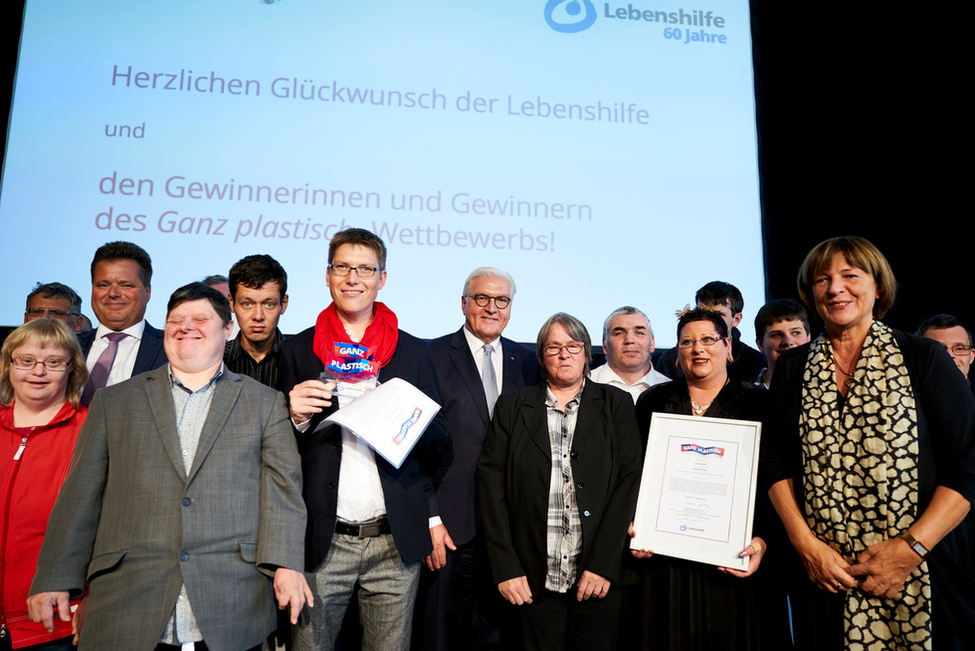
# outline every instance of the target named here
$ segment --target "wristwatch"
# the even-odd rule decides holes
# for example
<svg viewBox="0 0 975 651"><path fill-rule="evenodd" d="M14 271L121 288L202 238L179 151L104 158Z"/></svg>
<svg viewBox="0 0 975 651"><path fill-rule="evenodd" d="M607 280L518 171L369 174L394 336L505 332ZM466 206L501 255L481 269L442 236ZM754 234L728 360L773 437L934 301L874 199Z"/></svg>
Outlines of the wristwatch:
<svg viewBox="0 0 975 651"><path fill-rule="evenodd" d="M916 553L924 560L930 552L923 544L915 539L908 531L905 531L900 534L897 537L905 541L913 550Z"/></svg>

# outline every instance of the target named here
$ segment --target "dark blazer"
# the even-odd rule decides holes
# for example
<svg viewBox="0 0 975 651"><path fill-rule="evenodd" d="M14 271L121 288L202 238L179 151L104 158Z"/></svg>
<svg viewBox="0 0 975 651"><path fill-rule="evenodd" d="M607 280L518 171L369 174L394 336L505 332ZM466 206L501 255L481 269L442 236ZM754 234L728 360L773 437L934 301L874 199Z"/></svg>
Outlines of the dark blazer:
<svg viewBox="0 0 975 651"><path fill-rule="evenodd" d="M483 448L478 468L478 486L489 558L495 583L525 575L534 594L544 588L546 568L546 527L552 464L545 403L546 383L500 396ZM618 585L621 575L621 565L628 542L627 528L633 517L642 466L642 452L632 400L629 394L611 386L587 381L582 394L573 441L571 463L583 533L582 550L579 573L588 570Z"/></svg>
<svg viewBox="0 0 975 651"><path fill-rule="evenodd" d="M448 442L446 418L441 409L398 470L377 454L376 463L385 499L387 515L397 549L405 563L419 561L433 550L429 531L430 501L432 494L432 475ZM337 493L342 452L341 428L332 424L316 431L317 425L328 415L338 409L337 400L333 400L333 406L312 418L309 430L298 434L304 477L304 496L308 511L308 525L306 537L306 569L311 572L321 565L329 549L336 522ZM380 382L396 377L404 379L440 403L440 394L428 343L400 330L397 348L389 363L379 371ZM317 379L325 366L313 352L314 326L283 342L279 362L279 388L287 395L295 385L310 379Z"/></svg>
<svg viewBox="0 0 975 651"><path fill-rule="evenodd" d="M430 344L441 393L443 407L446 414L451 444L434 476L434 489L441 517L455 544L465 544L473 538L480 525L480 517L476 510L475 472L490 420L481 377L478 372L462 327L454 333L432 340ZM537 384L539 377L537 359L533 350L502 337L501 350L503 355L502 394Z"/></svg>
<svg viewBox="0 0 975 651"><path fill-rule="evenodd" d="M271 578L277 567L301 569L305 512L300 493L299 458L282 395L252 380L227 371L219 378L189 474L183 465L167 366L98 391L80 434L71 468L49 521L31 593L66 590L77 596L88 582L88 596L80 649L152 649L158 643L184 581L200 629L210 650L235 651L259 644L275 626L276 614Z"/></svg>
<svg viewBox="0 0 975 651"><path fill-rule="evenodd" d="M132 376L158 368L168 362L163 346L164 332L155 328L146 322L133 369ZM97 326L93 330L77 334L83 353L86 357L91 349L97 330Z"/></svg>
<svg viewBox="0 0 975 651"><path fill-rule="evenodd" d="M938 342L894 330L893 334L910 377L918 420L916 432L918 443L917 471L918 475L917 513L923 513L936 486L943 485L957 491L975 505L975 405L965 379ZM801 510L805 504L803 473L804 465L799 423L802 410L802 394L810 343L784 352L777 361L770 390L770 416L767 428L763 431L760 469L769 485L790 478L794 480L794 491ZM932 588L934 648L950 648L953 636L974 636L975 602L972 596L975 577L975 519L971 513L933 548L927 559ZM827 611L808 609L795 612L796 635L825 631L842 631L841 622L808 615ZM830 595L811 586L803 572L801 583L806 589L801 595L814 601L829 600Z"/></svg>

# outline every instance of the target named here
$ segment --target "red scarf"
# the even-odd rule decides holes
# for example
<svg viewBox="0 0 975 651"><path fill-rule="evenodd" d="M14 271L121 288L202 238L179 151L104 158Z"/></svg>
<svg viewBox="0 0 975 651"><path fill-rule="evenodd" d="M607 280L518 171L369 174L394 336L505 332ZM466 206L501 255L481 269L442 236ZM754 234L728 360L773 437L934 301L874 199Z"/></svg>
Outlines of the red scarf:
<svg viewBox="0 0 975 651"><path fill-rule="evenodd" d="M378 300L373 306L373 318L359 343L368 348L375 348L373 360L384 368L394 354L398 341L398 320L394 312ZM327 354L334 349L334 343L350 342L351 338L340 320L333 302L320 313L316 322L313 344L313 352L324 364L328 365Z"/></svg>

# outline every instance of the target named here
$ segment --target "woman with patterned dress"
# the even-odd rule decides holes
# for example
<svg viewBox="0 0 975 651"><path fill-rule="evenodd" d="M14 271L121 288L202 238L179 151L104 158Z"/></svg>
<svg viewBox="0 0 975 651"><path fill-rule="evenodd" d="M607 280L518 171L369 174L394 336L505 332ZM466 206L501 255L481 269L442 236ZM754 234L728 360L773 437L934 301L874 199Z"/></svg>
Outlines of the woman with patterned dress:
<svg viewBox="0 0 975 651"><path fill-rule="evenodd" d="M975 401L947 353L935 342L896 331L878 321L893 304L896 283L887 260L869 241L858 237L839 237L822 242L808 254L798 274L800 296L822 318L826 330L817 340L780 356L770 390L771 418L763 437L762 465L771 486L769 494L809 579L791 587L796 642L801 648L870 650L969 648L975 617L970 504L975 497Z"/></svg>

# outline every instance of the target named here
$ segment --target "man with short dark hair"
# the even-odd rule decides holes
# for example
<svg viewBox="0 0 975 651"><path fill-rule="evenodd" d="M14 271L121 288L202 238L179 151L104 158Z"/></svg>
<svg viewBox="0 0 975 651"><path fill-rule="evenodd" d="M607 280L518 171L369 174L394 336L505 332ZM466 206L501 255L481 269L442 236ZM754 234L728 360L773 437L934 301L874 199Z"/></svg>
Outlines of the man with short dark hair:
<svg viewBox="0 0 975 651"><path fill-rule="evenodd" d="M502 614L507 611L491 576L478 512L473 478L496 400L500 395L537 383L539 372L535 352L502 336L509 320L516 288L514 280L508 273L493 267L480 267L472 272L465 281L461 298L464 325L457 331L434 340L430 343L451 438L451 446L434 478L434 490L445 536L434 540L434 551L424 560L428 569L437 573L423 573L415 624L421 628L414 637L424 650L464 650L472 648L503 648L502 633L507 627Z"/></svg>
<svg viewBox="0 0 975 651"><path fill-rule="evenodd" d="M304 475L304 495L310 518L306 541L306 568L317 605L294 629L295 650L332 649L353 593L357 588L364 649L406 649L409 644L413 608L422 559L431 554L434 539L443 538L445 528L430 518L438 515L431 499L433 473L447 444L446 416L440 410L399 469L375 454L366 442L337 424L319 425L327 415L354 399L353 395L396 377L407 381L440 403L440 393L428 344L399 329L396 315L376 298L386 281L386 246L379 237L363 229L346 229L335 234L329 245L326 280L333 302L319 315L316 325L286 340L280 354L279 385L289 395L291 418L298 431Z"/></svg>
<svg viewBox="0 0 975 651"><path fill-rule="evenodd" d="M91 332L79 333L79 341L85 354L90 376L82 397L82 403L88 406L96 389L115 384L140 373L158 368L167 362L163 344L163 333L146 322L144 316L151 293L152 266L150 255L134 243L118 241L108 243L97 249L91 264L92 292L92 306L99 326Z"/></svg>
<svg viewBox="0 0 975 651"><path fill-rule="evenodd" d="M24 323L39 318L51 318L63 321L76 333L81 331L83 323L81 312L82 299L72 288L58 282L44 284L38 283L27 297Z"/></svg>
<svg viewBox="0 0 975 651"><path fill-rule="evenodd" d="M69 622L68 598L88 591L79 649L208 649L216 651L257 650L275 624L275 596L279 609L289 607L295 622L310 592L301 571L305 518L298 453L282 395L225 369L222 360L229 329L229 304L220 292L196 282L176 290L168 305L165 339L169 365L101 390L94 399L76 449L74 462L52 512L28 602L30 617L51 629L55 615Z"/></svg>
<svg viewBox="0 0 975 651"><path fill-rule="evenodd" d="M975 359L975 351L972 346L973 342L972 333L958 318L947 314L939 314L926 319L918 328L915 334L937 341L943 345L957 367L967 379L968 378L972 363Z"/></svg>
<svg viewBox="0 0 975 651"><path fill-rule="evenodd" d="M743 316L743 298L739 289L732 284L722 281L713 281L704 285L696 292L695 299L697 306L718 312L726 322L731 337L732 359L728 366L728 376L732 381L751 382L768 365L764 354L750 347L741 340L741 333L736 326L740 323ZM675 379L683 376L683 371L677 364L677 349L673 348L664 352L658 360L658 369L668 376Z"/></svg>
<svg viewBox="0 0 975 651"><path fill-rule="evenodd" d="M288 306L287 275L283 267L270 255L250 255L238 261L230 270L229 281L230 303L240 331L227 345L224 360L230 370L251 377L272 388L278 388L278 361L283 338L277 324Z"/></svg>
<svg viewBox="0 0 975 651"><path fill-rule="evenodd" d="M592 370L589 377L594 381L612 385L629 392L635 403L641 394L653 385L669 382L669 378L655 370L651 361L651 356L655 348L655 341L648 317L641 311L631 306L623 306L613 311L604 322L602 343L606 359L606 363Z"/></svg>
<svg viewBox="0 0 975 651"><path fill-rule="evenodd" d="M807 312L801 303L792 299L779 299L767 302L758 312L755 319L756 342L766 357L768 364L753 380L754 385L769 387L776 362L780 354L786 350L809 342L811 329Z"/></svg>

